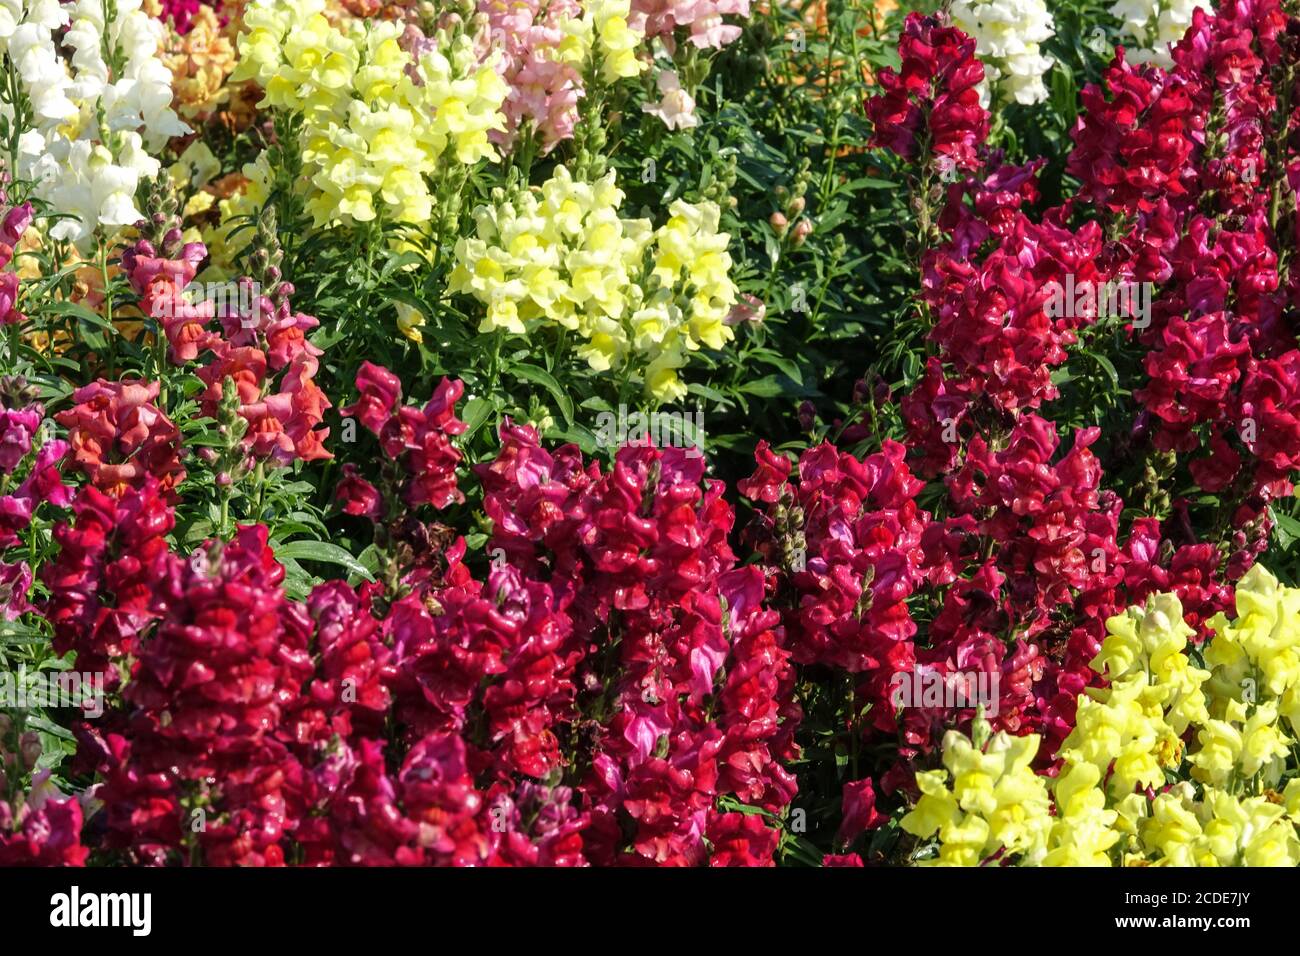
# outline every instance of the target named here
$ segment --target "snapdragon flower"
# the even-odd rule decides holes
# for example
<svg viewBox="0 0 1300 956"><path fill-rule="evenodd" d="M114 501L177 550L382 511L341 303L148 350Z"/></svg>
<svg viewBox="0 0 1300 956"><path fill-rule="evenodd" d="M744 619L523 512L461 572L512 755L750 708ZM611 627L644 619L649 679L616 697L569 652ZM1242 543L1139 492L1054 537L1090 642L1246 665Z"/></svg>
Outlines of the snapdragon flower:
<svg viewBox="0 0 1300 956"><path fill-rule="evenodd" d="M485 39L496 56L495 63L509 90L502 108L506 119L505 129L494 134L494 141L510 149L525 124L533 129L544 153L560 142L572 137L578 117L578 101L586 95L586 76L595 72L604 84L639 75L644 65L637 55L645 30L634 25L628 0L479 0L477 10L486 23Z"/></svg>
<svg viewBox="0 0 1300 956"><path fill-rule="evenodd" d="M382 213L400 222L419 223L429 220L434 201L427 181L449 159L467 165L497 156L488 134L506 128L500 109L508 91L492 64L480 64L470 37L440 33L414 55L401 47L401 27L388 21L354 21L338 29L326 19L322 0L288 4L285 0L260 0L246 11L244 31L237 40L241 58L231 81L256 80L266 93L261 104L302 113L304 123L300 143L309 183L307 207L318 226L333 222L370 222Z"/></svg>
<svg viewBox="0 0 1300 956"><path fill-rule="evenodd" d="M182 33L174 30L170 33L162 61L172 73L172 82L180 113L188 118L203 118L229 100L230 91L226 81L235 68L235 52L234 45L211 7L202 4L191 16L186 14L187 29Z"/></svg>
<svg viewBox="0 0 1300 956"><path fill-rule="evenodd" d="M1019 738L1027 755L1010 768L999 755L1010 745L996 737L983 752L955 730L944 741L944 771L919 772L915 781L923 796L901 822L904 829L923 838L939 835L937 862L973 866L992 858L1047 865L1295 866L1300 863L1300 783L1290 780L1281 796L1276 793L1293 741L1294 723L1284 715L1298 677L1295 651L1300 633L1300 589L1285 587L1258 564L1237 583L1235 621L1220 613L1208 622L1214 633L1203 652L1208 671L1192 664L1186 645L1195 632L1184 622L1182 605L1174 595L1161 594L1107 621L1108 635L1091 667L1109 680L1109 687L1091 689L1079 697L1077 724L1056 755L1060 765L1053 784L1037 778L1054 807L1049 829L994 827L995 813L1004 807L1002 776L1030 763L1039 748L1036 735ZM1025 813L1036 814L1037 792L1026 783L1021 788Z"/></svg>
<svg viewBox="0 0 1300 956"><path fill-rule="evenodd" d="M655 231L647 219L620 219L619 210L623 197L612 170L594 183L576 182L562 165L542 188L477 208L475 235L458 240L450 290L472 295L487 309L479 331L525 335L546 324L577 332L583 339L576 352L597 372L620 368L630 361L638 363L647 392L664 401L683 397L686 389L676 373L700 347L720 348L735 335L725 321L737 296L730 274L729 235L718 231L720 211L714 203L673 202L667 223Z"/></svg>
<svg viewBox="0 0 1300 956"><path fill-rule="evenodd" d="M659 103L647 103L642 105L643 111L657 117L670 129L688 129L696 127L699 121L694 112L695 104L693 97L681 85L677 73L671 70L662 70L658 73L656 84L661 97Z"/></svg>
<svg viewBox="0 0 1300 956"><path fill-rule="evenodd" d="M36 182L35 194L68 216L49 227L52 238L73 241L84 253L91 245L100 226L110 233L141 218L133 200L140 180L157 174L160 165L153 155L172 137L190 131L172 109L171 75L157 54L164 32L162 26L141 9L140 0L118 0L109 21L104 0L81 0L67 5L48 0L19 5L6 0L0 13L0 46L16 68L22 95L30 102L32 126L21 131L18 176ZM14 120L14 104L4 103L5 116ZM57 45L55 33L63 30Z"/></svg>
<svg viewBox="0 0 1300 956"><path fill-rule="evenodd" d="M1198 5L1197 0L1117 0L1108 12L1122 21L1122 32L1132 38L1132 44L1125 43L1126 60L1137 63L1149 63L1168 69L1174 64L1169 51L1171 46L1181 40L1191 23L1193 14Z"/></svg>
<svg viewBox="0 0 1300 956"><path fill-rule="evenodd" d="M667 43L673 44L678 27L689 29L688 42L699 49L719 49L739 38L742 30L739 24L724 22L724 16L748 18L750 11L750 0L633 0L631 23L648 37L663 37Z"/></svg>
<svg viewBox="0 0 1300 956"><path fill-rule="evenodd" d="M993 95L1005 97L1023 105L1046 101L1048 93L1042 79L1055 62L1043 53L1040 45L1055 34L1053 20L1043 0L956 0L950 9L953 23L976 40L977 52L987 71L986 83L981 87L981 100L987 107Z"/></svg>
<svg viewBox="0 0 1300 956"><path fill-rule="evenodd" d="M938 832L941 843L938 857L924 863L975 867L994 855L1006 854L1030 865L1042 859L1051 825L1050 804L1044 780L1029 768L1040 741L1036 734L1018 738L999 731L982 750L961 733L952 730L945 736L943 750L944 769L916 774L916 783L922 794L914 809L901 820L901 827L908 832L925 838Z"/></svg>

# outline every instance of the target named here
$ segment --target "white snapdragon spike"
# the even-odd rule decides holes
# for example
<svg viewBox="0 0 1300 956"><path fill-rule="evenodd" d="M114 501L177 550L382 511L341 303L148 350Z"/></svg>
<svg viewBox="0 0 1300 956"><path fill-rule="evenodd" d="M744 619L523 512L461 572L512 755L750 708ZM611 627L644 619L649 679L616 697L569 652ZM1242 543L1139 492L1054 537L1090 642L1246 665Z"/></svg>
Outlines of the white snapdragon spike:
<svg viewBox="0 0 1300 956"><path fill-rule="evenodd" d="M0 39L6 40L12 36L18 24L22 22L24 16L23 3L18 0L0 0Z"/></svg>
<svg viewBox="0 0 1300 956"><path fill-rule="evenodd" d="M66 68L56 52L49 29L36 23L25 22L16 26L6 43L10 58L22 81L39 128L53 127L66 122L78 115L78 108L69 95L72 91L72 84Z"/></svg>
<svg viewBox="0 0 1300 956"><path fill-rule="evenodd" d="M0 40L5 40L12 36L19 24L28 23L49 31L66 24L68 20L68 14L59 0L0 0Z"/></svg>
<svg viewBox="0 0 1300 956"><path fill-rule="evenodd" d="M994 93L1022 104L1033 104L1047 99L1049 93L1042 79L1055 62L1042 52L1040 45L1054 35L1054 22L1043 0L955 0L950 9L953 24L976 40L978 58L985 64L986 78L980 89L981 101L987 107Z"/></svg>
<svg viewBox="0 0 1300 956"><path fill-rule="evenodd" d="M1209 6L1202 0L1118 0L1108 11L1123 22L1122 31L1133 39L1132 46L1126 45L1126 60L1137 63L1150 63L1167 69L1173 66L1170 48L1182 38L1191 23L1196 6Z"/></svg>
<svg viewBox="0 0 1300 956"><path fill-rule="evenodd" d="M123 61L122 75L109 82L109 66L104 60L104 0L77 0L72 9L71 22L65 41L73 50L72 62L84 110L89 108L92 118L97 104L102 104L109 130L139 131L148 149L158 150L172 137L190 131L171 108L171 73L157 56L164 34L163 25L140 10L140 0L118 0L116 16L108 29L108 44L118 52Z"/></svg>
<svg viewBox="0 0 1300 956"><path fill-rule="evenodd" d="M47 160L62 154L62 161L57 163L58 171L44 180L44 197L58 211L72 214L74 218L61 220L51 227L50 236L84 245L93 235L94 223L104 227L111 233L124 226L132 225L142 217L133 201L141 179L157 175L161 163L145 151L138 133L130 132L121 135L116 158L107 147L84 140L57 143Z"/></svg>
<svg viewBox="0 0 1300 956"><path fill-rule="evenodd" d="M19 141L18 176L35 182L35 194L66 216L50 228L51 237L72 241L84 253L93 247L97 230L107 235L142 218L133 200L141 179L158 174L160 163L151 153L161 150L171 137L190 132L172 108L171 74L158 56L165 28L141 9L141 0L117 0L113 21L105 23L105 0L81 0L63 5L57 0L0 0L0 50L9 54L31 109L31 128L24 130ZM62 31L60 45L55 44L55 31Z"/></svg>

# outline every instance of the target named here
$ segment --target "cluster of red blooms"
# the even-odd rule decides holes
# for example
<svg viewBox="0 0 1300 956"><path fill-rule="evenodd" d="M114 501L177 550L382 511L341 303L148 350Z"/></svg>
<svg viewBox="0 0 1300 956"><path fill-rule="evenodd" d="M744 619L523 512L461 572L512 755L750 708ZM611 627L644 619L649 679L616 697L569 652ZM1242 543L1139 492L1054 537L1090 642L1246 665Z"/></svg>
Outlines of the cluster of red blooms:
<svg viewBox="0 0 1300 956"><path fill-rule="evenodd" d="M901 402L909 448L891 442L862 462L827 445L803 453L795 482L789 462L760 444L756 473L739 488L761 506L750 533L769 570L773 604L783 609L786 639L796 662L847 670L857 681L850 712L866 716L849 728L872 744L896 742L896 754L874 767L885 793L904 788L948 727L969 722L974 708L898 707L890 688L897 675L929 670L954 683L984 672L998 676L995 728L1045 734L1048 757L1073 724L1075 695L1096 677L1086 664L1097 653L1106 618L1156 590L1174 590L1195 627L1230 601L1229 582L1244 573L1268 538L1267 502L1291 491L1290 476L1300 465L1300 350L1282 311L1296 302L1297 280L1280 271L1296 245L1293 230L1280 231L1279 182L1298 178L1289 145L1297 117L1277 114L1282 84L1295 84L1296 49L1276 0L1239 0L1210 17L1200 11L1169 72L1126 64L1120 50L1103 90L1087 90L1069 168L1083 183L1079 198L1102 209L1102 218L1073 226L1078 200L1032 215L1039 163L1011 167L984 145L989 123L973 88L983 76L971 40L936 17L909 15L900 44L901 70L881 70L879 94L867 102L875 142L922 168L916 182L946 181L918 200L942 203L922 258L922 294L934 348L921 381ZM1079 309L1051 309L1052 285L1066 289L1148 282L1156 288L1148 323L1127 315L1131 343L1149 350L1133 433L1109 452L1147 467L1146 516L1121 527L1124 502L1104 481L1096 427L1077 431L1063 455L1057 427L1038 413L1058 395L1052 377L1083 330L1105 319L1096 299ZM1168 502L1173 456L1203 450L1190 461L1189 480L1222 500L1197 540L1186 499ZM841 841L878 822L869 778L846 787ZM946 491L931 515L914 501L923 486L904 459L908 450L916 476L941 479Z"/></svg>
<svg viewBox="0 0 1300 956"><path fill-rule="evenodd" d="M444 378L424 409L401 404L401 382L389 370L365 361L356 377L360 396L354 405L340 409L341 415L358 418L362 425L378 437L387 461L392 463L398 489L392 497L411 507L427 504L439 509L464 499L457 486L455 470L462 457L450 440L464 431L465 425L454 416L454 406L464 393L463 383ZM351 465L347 464L337 494L347 513L379 520L383 515L382 494Z"/></svg>
<svg viewBox="0 0 1300 956"><path fill-rule="evenodd" d="M122 266L145 314L158 320L167 338L171 362L181 365L209 355L196 373L207 387L199 396L203 414L216 419L228 381L234 384L239 416L248 424L241 441L250 459L281 465L330 457L323 444L329 430L320 426L330 402L315 382L321 351L307 341L306 334L320 323L313 317L291 310L292 284L283 280L279 268L280 253L273 244L274 226L263 224L259 236L268 241L251 257L260 282L247 277L221 286L218 294L193 300L187 291L207 253L202 243L182 243L179 228L166 229L157 244L143 238L122 253Z"/></svg>
<svg viewBox="0 0 1300 956"><path fill-rule="evenodd" d="M875 146L887 147L906 159L927 159L921 153L926 150L944 159L947 168L973 169L981 165L976 150L989 134L989 114L981 107L978 87L985 77L983 65L975 58L976 41L956 28L945 26L932 18L909 17L898 47L901 63L899 69L881 69L876 80L882 92L867 102L867 113L875 128Z"/></svg>
<svg viewBox="0 0 1300 956"><path fill-rule="evenodd" d="M174 528L174 513L160 482L151 476L137 488L124 488L120 497L109 496L90 483L82 487L71 504L74 520L59 522L52 533L59 550L57 557L42 569L42 579L51 593L43 612L53 627L53 646L60 654L76 651L78 667L84 672L104 673L107 689L115 689L123 676L111 664L134 655L142 635L161 614L156 591L170 557L166 536Z"/></svg>
<svg viewBox="0 0 1300 956"><path fill-rule="evenodd" d="M735 516L694 450L627 447L605 474L572 446L547 452L531 428L505 426L499 457L477 469L493 530L488 580L478 581L464 564L464 540L446 545L437 571L414 564L394 588L327 582L300 604L286 597L264 526L242 526L229 543L211 542L185 559L166 548L172 515L158 475L113 497L88 483L55 533L61 553L45 575L59 650L76 650L78 668L120 671L119 704L100 720L79 725L78 766L97 775L95 849L144 863L491 865L771 865L782 833L775 825L795 794L793 671L758 567L739 568L727 541ZM450 439L465 427L453 414L462 383L444 381L424 408L401 405L398 380L383 368L367 365L358 376L359 400L347 410L374 432L399 477L378 489L354 474L348 503L385 497L441 508L460 499ZM766 811L772 818L724 809L727 800Z"/></svg>
<svg viewBox="0 0 1300 956"><path fill-rule="evenodd" d="M152 477L170 492L185 478L185 470L180 461L180 433L176 426L157 406L160 383L135 380L112 382L100 379L73 392L74 407L55 416L56 422L66 428L71 446L73 465L86 476L90 484L109 496L119 496L127 488L139 488Z"/></svg>
<svg viewBox="0 0 1300 956"><path fill-rule="evenodd" d="M1285 310L1300 301L1300 283L1285 265L1296 245L1294 232L1280 235L1284 184L1300 172L1300 162L1291 145L1297 126L1294 99L1298 37L1276 2L1225 3L1215 17L1198 10L1167 74L1116 60L1106 75L1109 103L1099 89L1086 90L1069 170L1082 181L1080 195L1125 229L1110 251L1111 270L1157 286L1150 326L1140 331L1149 383L1135 395L1146 408L1140 426L1159 450L1196 455L1189 467L1198 487L1238 502L1237 525L1259 515L1267 502L1291 494L1291 476L1300 463L1300 351Z"/></svg>
<svg viewBox="0 0 1300 956"><path fill-rule="evenodd" d="M531 428L505 429L501 456L478 469L494 531L489 545L498 555L497 600L515 601L519 614L541 602L554 623L553 648L540 647L523 659L508 658L504 692L484 699L504 770L527 758L541 771L556 762L558 734L576 735L590 764L578 785L590 826L582 831L584 856L593 864L658 863L767 864L780 838L761 816L721 812L716 801L724 794L779 816L796 791L786 764L796 753L793 735L801 714L792 697L794 674L778 632L779 617L763 606L763 577L756 567L739 567L727 541L735 517L718 480L704 480L704 461L690 450L624 446L610 471L602 474L571 446L551 454L541 449ZM543 684L532 672L554 674Z"/></svg>

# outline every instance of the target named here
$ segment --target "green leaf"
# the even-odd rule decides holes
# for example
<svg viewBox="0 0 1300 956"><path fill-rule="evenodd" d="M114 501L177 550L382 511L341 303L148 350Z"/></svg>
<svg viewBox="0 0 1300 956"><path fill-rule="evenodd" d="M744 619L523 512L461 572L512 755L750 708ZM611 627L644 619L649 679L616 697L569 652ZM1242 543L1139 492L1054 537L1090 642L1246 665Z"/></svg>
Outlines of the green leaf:
<svg viewBox="0 0 1300 956"><path fill-rule="evenodd" d="M112 324L103 317L82 304L68 301L55 301L42 308L40 313L45 314L63 315L76 318L108 331L114 331Z"/></svg>
<svg viewBox="0 0 1300 956"><path fill-rule="evenodd" d="M574 408L572 400L552 375L542 368L526 363L513 365L511 371L516 377L542 386L553 396L568 426L572 427L574 423Z"/></svg>
<svg viewBox="0 0 1300 956"><path fill-rule="evenodd" d="M688 393L701 396L707 399L728 405L728 399L724 394L716 389L698 382L693 382L688 385Z"/></svg>
<svg viewBox="0 0 1300 956"><path fill-rule="evenodd" d="M598 438L587 428L579 424L574 424L564 430L553 429L548 432L547 438L577 444L585 454L590 455L595 454L599 448Z"/></svg>
<svg viewBox="0 0 1300 956"><path fill-rule="evenodd" d="M26 724L33 728L65 740L75 740L74 736L71 731L66 728L51 722L36 714L29 714L26 719Z"/></svg>
<svg viewBox="0 0 1300 956"><path fill-rule="evenodd" d="M17 621L0 624L0 644L15 644L44 643L46 638L40 630Z"/></svg>
<svg viewBox="0 0 1300 956"><path fill-rule="evenodd" d="M274 546L276 557L283 562L287 559L314 561L338 565L368 581L374 581L372 573L352 555L343 548L326 542L300 540Z"/></svg>
<svg viewBox="0 0 1300 956"><path fill-rule="evenodd" d="M803 385L803 376L797 364L785 357L769 349L755 350L754 355L779 370L798 385Z"/></svg>
<svg viewBox="0 0 1300 956"><path fill-rule="evenodd" d="M762 398L769 398L778 396L799 397L807 397L815 392L784 375L769 375L756 380L748 382L739 386L739 391Z"/></svg>
<svg viewBox="0 0 1300 956"><path fill-rule="evenodd" d="M1275 527L1274 532L1283 550L1289 550L1292 543L1300 538L1300 521L1289 515L1274 511Z"/></svg>
<svg viewBox="0 0 1300 956"><path fill-rule="evenodd" d="M467 442L487 420L494 410L493 402L480 397L475 397L465 404L461 418L466 425L466 429L462 437L462 442Z"/></svg>

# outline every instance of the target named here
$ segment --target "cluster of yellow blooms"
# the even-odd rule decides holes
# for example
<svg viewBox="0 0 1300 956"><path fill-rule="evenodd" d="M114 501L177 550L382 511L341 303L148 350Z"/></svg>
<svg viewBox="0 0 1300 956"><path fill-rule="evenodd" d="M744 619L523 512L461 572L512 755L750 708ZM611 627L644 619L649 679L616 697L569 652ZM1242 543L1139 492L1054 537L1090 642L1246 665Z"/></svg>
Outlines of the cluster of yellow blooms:
<svg viewBox="0 0 1300 956"><path fill-rule="evenodd" d="M618 212L623 198L612 170L594 183L574 181L566 168L560 165L540 190L526 190L475 209L476 235L458 240L450 290L470 294L487 307L479 331L525 335L548 324L581 336L578 353L596 371L616 370L634 362L647 390L658 400L677 400L687 393L676 372L699 347L719 348L733 337L724 321L737 297L729 273L728 234L718 232L720 211L714 203L673 202L667 222L656 231L648 219L621 219Z"/></svg>
<svg viewBox="0 0 1300 956"><path fill-rule="evenodd" d="M943 769L916 775L922 796L900 825L922 839L939 835L938 856L923 863L972 866L990 862L1047 865L1295 866L1300 863L1300 780L1288 749L1300 729L1300 590L1283 586L1259 565L1237 584L1235 621L1219 613L1208 623L1215 633L1202 651L1206 669L1195 666L1187 652L1188 627L1176 596L1160 595L1107 621L1108 635L1092 665L1110 684L1080 697L1076 726L1058 751L1059 771L1053 780L1030 769L1040 741L1036 735L1015 738L999 732L981 746L954 730L944 738ZM987 735L987 724L977 721L975 740Z"/></svg>
<svg viewBox="0 0 1300 956"><path fill-rule="evenodd" d="M231 81L256 80L265 92L263 103L303 115L302 156L313 189L306 205L318 226L337 221L369 222L382 212L397 222L422 223L430 218L434 201L427 180L453 159L467 165L497 155L487 133L505 128L501 107L508 90L492 63L480 63L469 36L439 34L435 47L414 58L399 46L400 26L385 20L353 20L336 29L324 15L324 0L261 0L245 10L244 29L238 39L240 59Z"/></svg>
<svg viewBox="0 0 1300 956"><path fill-rule="evenodd" d="M596 46L600 53L600 67L602 79L609 84L620 78L636 77L641 71L642 65L635 52L643 37L629 26L630 0L591 0L581 22L585 26L589 26L596 40Z"/></svg>

